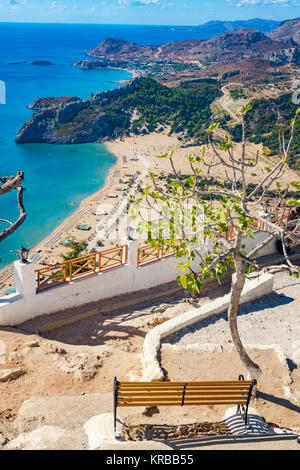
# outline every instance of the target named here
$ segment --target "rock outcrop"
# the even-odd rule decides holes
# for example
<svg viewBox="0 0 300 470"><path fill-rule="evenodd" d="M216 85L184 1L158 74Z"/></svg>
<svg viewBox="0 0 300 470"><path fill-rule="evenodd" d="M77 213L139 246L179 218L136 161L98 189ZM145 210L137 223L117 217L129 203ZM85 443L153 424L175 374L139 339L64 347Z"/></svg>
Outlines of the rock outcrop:
<svg viewBox="0 0 300 470"><path fill-rule="evenodd" d="M95 57L102 57L106 58L110 57L119 59L123 58L127 59L129 57L140 57L142 56L149 57L157 52L158 46L144 46L121 39L117 38L107 38L99 44L96 48L88 52L88 55Z"/></svg>
<svg viewBox="0 0 300 470"><path fill-rule="evenodd" d="M40 98L28 107L36 111L30 119L23 126L15 138L16 143L42 143L71 144L93 142L100 140L105 140L116 136L119 131L121 132L129 126L130 117L127 112L117 114L105 112L105 106L118 97L133 90L135 86L135 79L117 89L91 95L89 99L85 100L75 97L51 98Z"/></svg>
<svg viewBox="0 0 300 470"><path fill-rule="evenodd" d="M34 111L38 111L62 104L80 100L81 99L77 97L68 96L64 97L54 97L40 98L36 99L33 103L28 106L28 108L34 110Z"/></svg>
<svg viewBox="0 0 300 470"><path fill-rule="evenodd" d="M26 374L26 371L22 369L5 369L0 371L0 382L5 382L15 380L22 376L22 375Z"/></svg>
<svg viewBox="0 0 300 470"><path fill-rule="evenodd" d="M288 45L300 47L300 18L296 18L298 19L289 20L282 22L276 30L269 34L269 36L272 40L277 41L284 42Z"/></svg>

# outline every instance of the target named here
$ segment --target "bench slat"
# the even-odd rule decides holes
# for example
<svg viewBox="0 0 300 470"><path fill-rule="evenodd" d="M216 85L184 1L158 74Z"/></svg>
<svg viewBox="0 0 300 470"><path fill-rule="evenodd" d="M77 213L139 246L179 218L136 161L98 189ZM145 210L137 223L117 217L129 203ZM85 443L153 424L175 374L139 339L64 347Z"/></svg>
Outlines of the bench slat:
<svg viewBox="0 0 300 470"><path fill-rule="evenodd" d="M256 382L255 380L243 380L243 376L239 376L239 380L219 381L189 382L169 382L165 381L147 382L118 382L116 377L114 381L114 428L116 432L117 407L131 407L135 406L139 407L160 406L188 406L211 405L238 405L237 412L239 412L241 405L245 405L245 425L247 422L247 417L252 388Z"/></svg>
<svg viewBox="0 0 300 470"><path fill-rule="evenodd" d="M170 382L166 381L146 382L118 382L118 387L141 387L145 386L149 387L156 386L164 387L171 386L169 387L176 386L183 386L187 384L191 386L197 386L214 385L218 386L227 385L251 385L253 381L249 380L250 381L244 380L238 381L214 381L192 382Z"/></svg>
<svg viewBox="0 0 300 470"><path fill-rule="evenodd" d="M146 406L180 406L182 402L164 402L156 401L150 402L143 401L145 402L133 403L122 403L118 404L118 408L119 407ZM205 405L219 405L224 404L244 405L246 401L232 400L221 400L213 402L210 400L205 400L200 402L196 401L183 404L185 405L183 406Z"/></svg>
<svg viewBox="0 0 300 470"><path fill-rule="evenodd" d="M146 397L151 396L155 397L160 396L164 397L165 396L182 396L183 390L178 391L141 391L130 393L132 392L126 392L118 393L118 398L127 397ZM208 396L217 395L232 396L230 395L239 396L245 396L249 392L244 390L240 391L233 390L229 391L211 390L202 391L194 392L186 391L184 396L203 396L207 395Z"/></svg>
<svg viewBox="0 0 300 470"><path fill-rule="evenodd" d="M158 387L149 389L145 388L133 389L120 389L119 392L120 394L151 393L171 393L182 392L184 388L187 392L192 393L212 392L217 391L224 392L232 392L241 393L249 391L249 387L226 387L222 388L218 387L193 387L185 386L187 387L166 388L160 388Z"/></svg>
<svg viewBox="0 0 300 470"><path fill-rule="evenodd" d="M132 388L122 387L118 388L119 392L126 393L124 392L132 393L141 391L148 391L150 392L158 390L163 392L166 391L171 390L169 391L183 390L184 386L183 384L183 386L169 387L158 387L160 386L152 387L144 387ZM213 386L202 386L192 387L188 384L186 384L186 389L191 391L212 390L249 390L250 387L241 385L239 386L232 386L228 385L223 387Z"/></svg>
<svg viewBox="0 0 300 470"><path fill-rule="evenodd" d="M152 400L152 401L156 399L159 400L174 400L182 398L182 394L172 395L166 394L168 395L152 396L154 395L144 396L133 396L129 395L127 396L119 397L118 402L125 401L129 401L133 402ZM212 399L238 399L242 400L247 398L247 395L235 394L223 395L225 394L202 394L204 395L199 395L185 396L185 401L190 400L199 400L211 398Z"/></svg>

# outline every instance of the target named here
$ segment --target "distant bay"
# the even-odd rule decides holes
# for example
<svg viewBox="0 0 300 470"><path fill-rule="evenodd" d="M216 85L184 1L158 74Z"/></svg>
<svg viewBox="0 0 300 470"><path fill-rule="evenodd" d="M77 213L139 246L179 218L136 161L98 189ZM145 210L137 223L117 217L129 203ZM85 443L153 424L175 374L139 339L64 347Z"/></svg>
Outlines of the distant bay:
<svg viewBox="0 0 300 470"><path fill-rule="evenodd" d="M0 23L0 80L5 81L7 93L5 105L0 105L0 175L13 175L18 170L24 170L26 191L24 197L28 216L24 224L16 233L0 244L0 269L16 259L16 250L21 246L33 247L50 233L60 223L75 210L81 200L98 190L104 183L109 171L117 159L101 144L88 144L72 146L37 144L15 145L14 138L24 122L29 119L33 112L26 107L39 97L56 96L77 96L86 100L92 93L108 90L119 86L119 81L128 79L132 76L126 71L114 69L107 69L84 71L71 65L76 61L88 58L85 53L94 48L106 37L117 37L141 44L160 44L177 40L193 39L199 35L192 31L155 26L113 25L45 24ZM17 215L15 199L16 193L0 197L0 218L14 219ZM32 65L37 62L44 65Z"/></svg>
<svg viewBox="0 0 300 470"><path fill-rule="evenodd" d="M71 65L76 59L85 57L86 47L95 43L82 44L82 49L72 48L72 36L69 42L55 34L55 28L21 25L2 25L0 29L0 42L8 47L1 47L0 58L0 80L5 82L7 91L6 104L0 106L0 174L3 176L15 174L17 170L23 170L25 174L25 189L24 200L28 215L24 224L11 236L0 244L0 268L16 260L16 250L22 246L33 247L50 233L60 223L73 212L84 198L95 192L104 185L107 176L116 159L102 144L68 145L29 144L23 145L15 145L14 138L24 122L33 114L27 107L38 97L74 95L87 99L91 93L119 87L119 81L132 77L127 71L108 69L85 72ZM13 220L17 217L16 192L0 197L0 218ZM55 65L31 65L35 60L51 62ZM7 226L1 223L0 229Z"/></svg>

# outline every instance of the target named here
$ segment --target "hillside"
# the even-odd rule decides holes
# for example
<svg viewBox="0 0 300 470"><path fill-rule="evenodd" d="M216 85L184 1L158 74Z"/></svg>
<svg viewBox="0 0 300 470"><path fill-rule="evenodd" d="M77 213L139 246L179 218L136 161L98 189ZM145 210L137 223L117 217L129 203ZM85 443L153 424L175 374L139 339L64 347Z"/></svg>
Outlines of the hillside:
<svg viewBox="0 0 300 470"><path fill-rule="evenodd" d="M88 55L95 57L104 57L107 59L120 59L129 61L133 60L170 61L186 62L189 61L197 61L205 65L209 63L229 63L244 59L252 59L257 58L269 61L275 64L284 64L298 61L298 53L296 48L276 40L276 42L259 31L246 28L242 29L231 31L207 40L198 39L192 40L171 42L160 46L148 46L135 44L124 40L108 38L103 41L94 49L88 52Z"/></svg>
<svg viewBox="0 0 300 470"><path fill-rule="evenodd" d="M279 149L279 142L278 138L280 129L284 132L287 140L290 134L289 123L296 113L297 107L293 102L291 92L274 99L257 99L251 102L252 108L246 115L247 131L247 136L250 141L256 143L261 143L272 151L272 155L278 153ZM300 124L298 119L295 130L294 142L291 148L291 153L298 154L300 146ZM230 130L234 140L240 141L241 137L241 126L237 125L233 130ZM300 170L299 161L297 165L292 159L289 163L291 167Z"/></svg>
<svg viewBox="0 0 300 470"><path fill-rule="evenodd" d="M195 32L207 36L207 38L223 34L230 31L244 28L248 28L258 30L263 33L267 34L274 30L278 27L280 23L279 21L255 18L247 20L225 21L211 21L201 25L195 27Z"/></svg>
<svg viewBox="0 0 300 470"><path fill-rule="evenodd" d="M29 121L25 123L15 139L17 143L41 142L56 143L84 143L110 139L130 133L148 133L169 125L171 132L184 133L187 137L204 138L205 134L204 129L208 124L212 115L210 107L213 101L221 95L220 86L216 81L209 82L203 81L194 89L178 88L169 88L150 78L137 78L130 83L115 90L92 95L88 100L77 99L57 104L49 98L40 99L38 110Z"/></svg>
<svg viewBox="0 0 300 470"><path fill-rule="evenodd" d="M279 27L269 34L269 36L272 40L284 42L292 46L296 46L300 47L300 18L296 18L298 19L289 20L282 22Z"/></svg>

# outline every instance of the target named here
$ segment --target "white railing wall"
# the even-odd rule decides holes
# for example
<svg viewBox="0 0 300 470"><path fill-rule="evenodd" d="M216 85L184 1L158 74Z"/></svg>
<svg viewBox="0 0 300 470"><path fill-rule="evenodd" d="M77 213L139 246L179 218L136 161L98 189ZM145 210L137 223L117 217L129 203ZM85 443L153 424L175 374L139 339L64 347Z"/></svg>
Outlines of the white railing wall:
<svg viewBox="0 0 300 470"><path fill-rule="evenodd" d="M178 260L173 256L139 267L137 265L137 255L138 241L123 240L128 246L128 259L125 265L72 282L38 293L36 288L35 265L29 262L25 264L20 261L14 263L16 283L16 293L0 298L0 325L13 326L42 315L58 312L71 308L129 293L158 286L175 280L181 271L177 268ZM200 261L195 260L194 269Z"/></svg>
<svg viewBox="0 0 300 470"><path fill-rule="evenodd" d="M181 272L177 267L179 260L172 256L138 267L137 263L138 241L123 240L123 243L128 245L128 257L125 265L100 273L53 288L43 292L37 292L34 263L23 263L17 260L14 264L16 287L16 293L0 298L0 326L12 326L17 325L39 316L58 312L121 295L131 293L165 284L174 281ZM246 246L245 251L249 252L256 243L267 237L265 232L256 232L254 241L248 238L244 242ZM263 256L276 252L275 243L271 241L259 255ZM196 258L192 267L196 272L199 266L199 259ZM203 247L203 253L212 248L212 241Z"/></svg>

